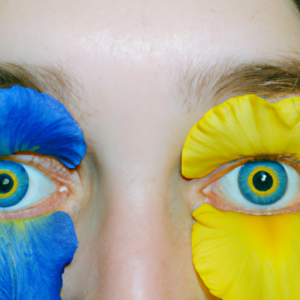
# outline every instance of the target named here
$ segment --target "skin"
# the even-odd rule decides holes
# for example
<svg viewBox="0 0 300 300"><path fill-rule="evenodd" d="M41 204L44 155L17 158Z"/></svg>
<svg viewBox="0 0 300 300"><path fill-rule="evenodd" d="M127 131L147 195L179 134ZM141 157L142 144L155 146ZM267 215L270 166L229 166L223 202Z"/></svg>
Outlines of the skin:
<svg viewBox="0 0 300 300"><path fill-rule="evenodd" d="M166 0L155 1L143 0L120 1L90 0L38 0L0 0L0 58L2 62L14 62L46 66L60 65L69 76L77 80L76 97L66 105L77 118L84 132L88 146L88 154L78 172L83 182L81 193L73 195L80 203L80 210L68 211L74 220L80 246L72 263L65 269L62 299L67 300L121 299L126 300L184 300L213 299L201 284L193 267L190 240L193 221L191 212L195 202L195 181L186 181L180 175L180 155L183 144L190 129L215 102L210 86L203 86L203 96L192 96L186 101L187 74L192 74L213 65L217 68L233 58L235 64L265 59L297 56L300 48L300 23L293 2L286 0L222 0L177 0L170 2Z"/></svg>

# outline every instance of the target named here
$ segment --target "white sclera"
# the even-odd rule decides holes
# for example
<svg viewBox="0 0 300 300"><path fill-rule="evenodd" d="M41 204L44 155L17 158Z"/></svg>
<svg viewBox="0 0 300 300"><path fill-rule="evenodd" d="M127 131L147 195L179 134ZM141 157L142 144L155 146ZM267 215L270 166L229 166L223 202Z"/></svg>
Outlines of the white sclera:
<svg viewBox="0 0 300 300"><path fill-rule="evenodd" d="M296 170L287 164L281 163L281 164L285 169L287 174L288 182L286 191L280 200L274 203L269 205L258 205L251 202L244 197L240 190L238 183L238 178L239 172L242 167L241 165L225 175L217 181L219 184L219 189L226 197L226 198L239 205L239 206L243 206L247 209L264 210L262 211L280 209L288 206L291 201L295 198L299 189L299 175Z"/></svg>
<svg viewBox="0 0 300 300"><path fill-rule="evenodd" d="M21 210L29 207L35 204L49 196L57 190L55 184L40 171L32 166L21 164L24 167L28 174L29 180L29 186L27 192L22 200L17 204L13 206L9 207L0 207L0 212L11 212Z"/></svg>

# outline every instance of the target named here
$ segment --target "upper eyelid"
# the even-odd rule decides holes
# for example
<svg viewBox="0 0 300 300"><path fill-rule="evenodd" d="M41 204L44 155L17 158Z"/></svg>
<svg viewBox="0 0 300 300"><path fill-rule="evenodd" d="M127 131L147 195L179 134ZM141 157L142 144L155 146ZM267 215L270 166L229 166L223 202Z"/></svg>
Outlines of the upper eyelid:
<svg viewBox="0 0 300 300"><path fill-rule="evenodd" d="M36 168L42 172L47 174L51 176L59 176L59 178L67 181L71 181L76 183L81 184L80 177L78 173L78 169L69 169L63 165L58 161L54 158L43 155L35 154L29 153L31 154L23 154L19 153L21 154L16 154L9 156L4 157L0 157L0 160L4 159L26 164L28 164Z"/></svg>

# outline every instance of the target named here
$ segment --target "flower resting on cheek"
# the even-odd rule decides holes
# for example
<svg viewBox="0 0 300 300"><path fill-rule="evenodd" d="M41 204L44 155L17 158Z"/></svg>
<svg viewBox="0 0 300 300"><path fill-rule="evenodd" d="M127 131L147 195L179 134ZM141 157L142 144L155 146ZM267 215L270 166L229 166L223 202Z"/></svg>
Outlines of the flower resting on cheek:
<svg viewBox="0 0 300 300"><path fill-rule="evenodd" d="M217 183L217 190L212 188L199 190L199 194L208 195L203 204L194 210L193 216L196 221L193 227L192 238L192 249L195 268L212 294L224 300L263 300L300 299L300 286L298 282L300 275L300 213L280 213L276 212L276 207L281 207L290 202L290 193L299 202L299 196L289 192L296 181L290 181L289 175L299 171L275 161L274 157L287 157L297 161L300 156L300 97L294 97L272 104L254 94L230 99L208 112L191 130L185 142L182 152L182 175L188 179L202 178L222 167L239 160L247 163L231 171L231 175ZM223 211L212 206L214 202L208 200L213 193L217 204L227 199L239 205L239 211L244 211L250 214L231 211ZM220 197L223 187L226 191L226 197ZM235 178L240 180L235 183ZM282 189L278 190L279 185ZM297 187L293 190L298 191Z"/></svg>
<svg viewBox="0 0 300 300"><path fill-rule="evenodd" d="M224 300L267 300L300 299L300 287L299 283L300 271L300 213L257 216L231 212L226 212L218 210L209 204L205 203L193 212L193 216L197 222L193 225L192 240L193 258L195 267L212 294Z"/></svg>
<svg viewBox="0 0 300 300"><path fill-rule="evenodd" d="M63 212L58 211L51 214L25 220L5 221L0 222L0 260L1 264L0 283L0 300L23 300L27 299L60 300L60 292L63 284L62 279L63 268L72 261L75 252L78 246L78 243L73 222L69 215Z"/></svg>
<svg viewBox="0 0 300 300"><path fill-rule="evenodd" d="M56 159L60 162L56 174L62 173L60 168L74 169L81 163L86 151L86 145L83 133L77 122L63 104L46 94L40 94L32 89L15 86L10 89L0 89L0 201L0 300L7 300L39 299L48 300L59 300L62 286L62 274L65 266L71 262L78 246L74 223L68 214L59 210L68 199L69 193L67 178L56 178L52 180L30 164L23 164L17 161L24 159L29 152L36 153L45 159ZM67 185L62 185L63 180ZM11 154L20 154L15 156Z"/></svg>

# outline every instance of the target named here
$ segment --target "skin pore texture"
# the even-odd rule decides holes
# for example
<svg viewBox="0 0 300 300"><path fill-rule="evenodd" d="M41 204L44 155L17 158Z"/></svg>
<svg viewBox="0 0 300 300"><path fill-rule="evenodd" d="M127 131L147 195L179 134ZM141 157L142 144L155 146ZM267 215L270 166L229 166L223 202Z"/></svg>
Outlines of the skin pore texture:
<svg viewBox="0 0 300 300"><path fill-rule="evenodd" d="M71 200L79 204L73 209L65 209L74 221L79 247L71 264L65 268L62 300L122 299L127 300L184 300L196 300L213 299L198 278L193 265L191 248L192 210L199 200L194 188L199 184L197 180L188 181L181 177L180 158L182 146L191 127L210 109L228 95L216 94L214 88L220 76L226 74L227 70L241 64L261 63L299 58L300 34L300 17L292 1L284 0L224 0L129 1L63 0L40 1L26 0L0 0L0 63L12 63L32 67L39 66L60 69L71 81L71 95L61 99L79 123L84 133L88 151L77 172L82 183L82 191L74 194Z"/></svg>

